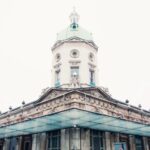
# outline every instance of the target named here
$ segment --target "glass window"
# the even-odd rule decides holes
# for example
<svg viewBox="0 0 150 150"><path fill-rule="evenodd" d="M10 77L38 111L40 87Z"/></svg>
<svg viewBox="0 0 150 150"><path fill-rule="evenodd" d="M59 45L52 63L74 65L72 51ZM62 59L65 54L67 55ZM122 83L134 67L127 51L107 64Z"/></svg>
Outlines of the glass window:
<svg viewBox="0 0 150 150"><path fill-rule="evenodd" d="M79 67L77 66L73 66L75 67L71 67L71 77L76 77L74 76L79 77Z"/></svg>
<svg viewBox="0 0 150 150"><path fill-rule="evenodd" d="M0 141L0 150L3 150L3 142L5 141L1 140Z"/></svg>
<svg viewBox="0 0 150 150"><path fill-rule="evenodd" d="M55 86L59 86L60 84L60 70L56 70L55 73Z"/></svg>
<svg viewBox="0 0 150 150"><path fill-rule="evenodd" d="M136 136L135 139L136 150L143 150L144 149L143 144L143 142L142 137L138 136Z"/></svg>
<svg viewBox="0 0 150 150"><path fill-rule="evenodd" d="M26 142L25 145L25 150L29 150L29 142Z"/></svg>
<svg viewBox="0 0 150 150"><path fill-rule="evenodd" d="M60 130L56 130L56 131L49 132L48 135L48 150L60 150Z"/></svg>
<svg viewBox="0 0 150 150"><path fill-rule="evenodd" d="M9 150L16 150L17 141L16 137L12 137L11 139L10 137L10 141Z"/></svg>
<svg viewBox="0 0 150 150"><path fill-rule="evenodd" d="M95 82L94 79L95 71L90 69L90 83L94 83Z"/></svg>
<svg viewBox="0 0 150 150"><path fill-rule="evenodd" d="M104 136L103 132L96 130L90 130L90 150L104 150L104 137L103 134Z"/></svg>
<svg viewBox="0 0 150 150"><path fill-rule="evenodd" d="M56 74L56 79L55 80L56 82L60 80L60 70L58 70L54 73Z"/></svg>
<svg viewBox="0 0 150 150"><path fill-rule="evenodd" d="M22 149L20 150L31 150L32 148L32 136L30 135L25 135L27 136L23 136L22 143Z"/></svg>
<svg viewBox="0 0 150 150"><path fill-rule="evenodd" d="M121 134L119 134L120 142L123 143L127 150L129 150L129 146L130 148L129 143L129 135L119 133Z"/></svg>

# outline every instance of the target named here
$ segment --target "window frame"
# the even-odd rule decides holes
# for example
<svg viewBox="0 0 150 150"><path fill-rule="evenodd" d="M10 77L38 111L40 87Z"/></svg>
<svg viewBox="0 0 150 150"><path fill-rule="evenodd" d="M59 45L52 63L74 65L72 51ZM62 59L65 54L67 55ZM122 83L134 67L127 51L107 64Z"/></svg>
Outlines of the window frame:
<svg viewBox="0 0 150 150"><path fill-rule="evenodd" d="M47 145L47 150L61 150L61 134L60 130L56 130L54 131L48 132L48 137L47 135L48 139L47 137L48 142ZM54 146L53 148L53 141L55 137L56 139L56 147Z"/></svg>
<svg viewBox="0 0 150 150"><path fill-rule="evenodd" d="M75 76L73 75L73 70L72 70L73 68L78 68L76 69L77 71L76 73L77 73L77 76L76 77L79 78L79 66L72 66L70 67L70 76L72 78ZM74 70L75 70L75 69Z"/></svg>
<svg viewBox="0 0 150 150"><path fill-rule="evenodd" d="M59 69L57 70L55 70L55 85L58 86L60 85L60 74L61 70Z"/></svg>
<svg viewBox="0 0 150 150"><path fill-rule="evenodd" d="M143 138L140 136L135 136L135 149L137 150L143 150L144 148ZM140 142L140 143L137 142L141 141ZM140 148L141 149L139 149L139 148Z"/></svg>
<svg viewBox="0 0 150 150"><path fill-rule="evenodd" d="M99 146L99 150L105 150L105 145L104 138L105 140L104 132L97 130L90 130L90 150L95 150L94 142L94 138L98 138L100 147ZM96 132L97 132L97 135L93 133Z"/></svg>

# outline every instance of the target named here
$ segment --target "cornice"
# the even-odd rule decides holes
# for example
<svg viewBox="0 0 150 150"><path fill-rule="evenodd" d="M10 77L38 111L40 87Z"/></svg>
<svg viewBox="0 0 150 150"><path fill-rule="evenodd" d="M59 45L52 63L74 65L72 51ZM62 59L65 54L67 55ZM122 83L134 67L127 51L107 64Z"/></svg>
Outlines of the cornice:
<svg viewBox="0 0 150 150"><path fill-rule="evenodd" d="M127 103L120 102L114 99L109 96L106 96L106 94L102 97L98 97L86 92L86 91L91 90L95 91L96 93L98 89L102 93L106 93L99 88L85 88L69 89L65 89L61 88L55 89L54 88L50 89L39 98L40 99L29 104L27 104L23 107L19 107L16 109L8 112L1 116L0 117L0 125L9 125L14 123L21 122L26 120L35 118L56 112L57 112L68 109L69 108L77 108L85 110L94 112L98 112L101 114L109 115L112 116L121 117L126 120L135 121L141 123L150 123L150 113L143 110L140 110L135 107L134 108L130 105L125 104ZM59 92L63 91L64 93L55 96L45 100L45 99L53 90Z"/></svg>
<svg viewBox="0 0 150 150"><path fill-rule="evenodd" d="M51 50L53 51L54 50L58 47L65 43L75 42L79 42L88 44L88 45L93 47L96 51L98 50L98 46L92 41L85 40L78 37L72 37L65 40L61 41L56 41L56 43L52 46Z"/></svg>

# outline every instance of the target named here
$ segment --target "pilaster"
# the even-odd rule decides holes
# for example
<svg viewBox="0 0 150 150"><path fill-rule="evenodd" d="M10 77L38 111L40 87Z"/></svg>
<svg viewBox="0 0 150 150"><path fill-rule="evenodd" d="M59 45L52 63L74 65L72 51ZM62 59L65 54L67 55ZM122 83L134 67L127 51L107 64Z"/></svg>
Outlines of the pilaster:
<svg viewBox="0 0 150 150"><path fill-rule="evenodd" d="M135 145L135 137L131 135L129 135L129 142L130 150L136 150Z"/></svg>
<svg viewBox="0 0 150 150"><path fill-rule="evenodd" d="M61 150L69 150L69 129L62 129L61 132Z"/></svg>
<svg viewBox="0 0 150 150"><path fill-rule="evenodd" d="M105 149L109 150L113 150L111 148L111 139L110 132L105 132Z"/></svg>
<svg viewBox="0 0 150 150"><path fill-rule="evenodd" d="M119 133L115 133L115 142L118 143L120 142L120 134Z"/></svg>
<svg viewBox="0 0 150 150"><path fill-rule="evenodd" d="M143 137L143 140L144 150L149 150L148 142L148 138L147 137Z"/></svg>
<svg viewBox="0 0 150 150"><path fill-rule="evenodd" d="M9 138L5 138L3 149L4 150L9 150L10 140Z"/></svg>
<svg viewBox="0 0 150 150"><path fill-rule="evenodd" d="M80 142L80 128L71 128L70 131L70 146L69 150L80 150L81 149L80 146L81 145Z"/></svg>
<svg viewBox="0 0 150 150"><path fill-rule="evenodd" d="M21 150L21 145L22 147L21 143L22 145L22 136L18 137L17 136L17 141L16 150Z"/></svg>
<svg viewBox="0 0 150 150"><path fill-rule="evenodd" d="M46 133L41 133L40 136L40 142L39 140L40 144L40 150L45 150L46 149L46 145L47 137Z"/></svg>
<svg viewBox="0 0 150 150"><path fill-rule="evenodd" d="M85 129L81 128L81 150L90 150L90 130L89 129Z"/></svg>
<svg viewBox="0 0 150 150"><path fill-rule="evenodd" d="M40 146L39 148L40 143L39 140L40 142L39 138L39 134L33 134L32 137L32 150L40 150Z"/></svg>

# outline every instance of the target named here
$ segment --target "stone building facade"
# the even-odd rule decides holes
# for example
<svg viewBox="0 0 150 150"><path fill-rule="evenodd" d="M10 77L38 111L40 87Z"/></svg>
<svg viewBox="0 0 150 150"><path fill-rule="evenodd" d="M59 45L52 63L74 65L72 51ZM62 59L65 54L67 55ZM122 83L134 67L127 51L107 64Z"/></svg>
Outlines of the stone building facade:
<svg viewBox="0 0 150 150"><path fill-rule="evenodd" d="M52 88L46 89L39 99L31 103L26 104L24 103L19 108L11 109L7 112L0 115L0 150L150 150L150 112L142 109L139 107L131 106L127 101L124 103L112 98L105 88L98 87L98 79L97 54L98 48L94 42L90 33L80 27L78 24L79 15L74 10L70 17L71 21L71 25L66 29L58 34L57 40L52 49L53 54L52 71Z"/></svg>

